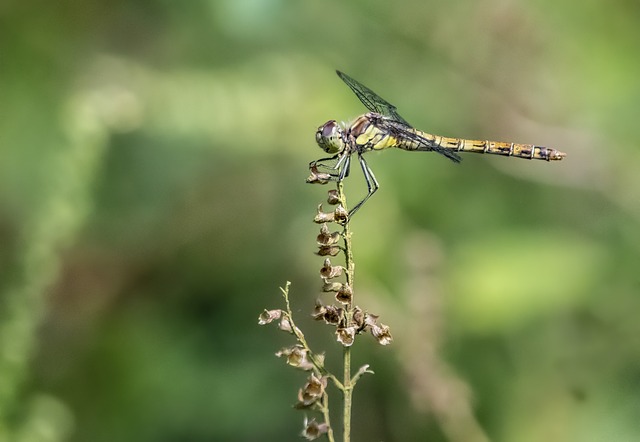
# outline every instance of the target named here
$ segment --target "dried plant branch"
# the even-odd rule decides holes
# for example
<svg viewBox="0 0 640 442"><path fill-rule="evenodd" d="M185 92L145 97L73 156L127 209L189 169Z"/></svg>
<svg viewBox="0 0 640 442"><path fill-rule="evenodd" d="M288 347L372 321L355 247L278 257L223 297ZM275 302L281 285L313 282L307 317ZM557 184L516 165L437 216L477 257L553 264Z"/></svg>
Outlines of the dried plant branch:
<svg viewBox="0 0 640 442"><path fill-rule="evenodd" d="M335 304L325 304L318 300L312 315L316 320L322 320L325 324L335 327L335 338L342 346L342 372L341 379L326 368L324 362L324 353L317 353L312 350L300 328L296 325L290 303L290 281L280 288L286 309L266 310L259 316L259 324L263 325L278 320L280 329L294 336L298 344L280 350L275 355L285 358L288 365L310 372L307 382L299 391L295 408L318 412L322 415L322 423L305 416L302 436L311 441L325 435L330 442L334 442L334 431L331 424L329 397L326 388L329 380L342 394L342 442L350 442L352 429L351 424L353 389L364 373L374 374L366 364L352 375L351 354L357 335L370 331L373 337L382 345L388 345L392 340L388 325L376 323L379 316L366 312L354 303L354 277L355 265L351 240L352 235L348 218L347 201L342 182L334 180L331 174L320 173L312 167L308 182L322 184L336 181L336 188L329 191L328 203L336 208L330 212L324 212L320 204L313 221L321 226L316 240L318 247L316 254L325 257L324 264L320 270L323 293L334 293ZM332 265L330 257L335 257L344 254L344 266ZM337 224L342 227L341 231L331 232L329 224Z"/></svg>

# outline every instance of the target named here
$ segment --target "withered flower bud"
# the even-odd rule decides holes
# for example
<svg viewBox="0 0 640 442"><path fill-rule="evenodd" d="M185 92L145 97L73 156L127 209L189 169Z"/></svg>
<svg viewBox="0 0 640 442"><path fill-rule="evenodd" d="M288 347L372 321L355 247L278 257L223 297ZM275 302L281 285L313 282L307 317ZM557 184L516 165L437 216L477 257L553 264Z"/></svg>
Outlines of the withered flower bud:
<svg viewBox="0 0 640 442"><path fill-rule="evenodd" d="M343 304L347 304L351 303L353 296L353 292L351 286L348 284L342 284L341 288L340 289L336 294L336 300L341 303Z"/></svg>
<svg viewBox="0 0 640 442"><path fill-rule="evenodd" d="M366 313L364 318L365 324L366 326L371 327L376 326L379 315L375 315L370 313Z"/></svg>
<svg viewBox="0 0 640 442"><path fill-rule="evenodd" d="M331 233L326 223L323 223L321 227L320 233L317 237L318 244L323 245L331 245L336 244L339 240L341 235L339 232L335 232Z"/></svg>
<svg viewBox="0 0 640 442"><path fill-rule="evenodd" d="M294 406L299 409L304 408L308 408L313 405L322 398L327 384L327 377L325 376L318 378L313 372L309 377L308 381L303 388L298 391L298 403Z"/></svg>
<svg viewBox="0 0 640 442"><path fill-rule="evenodd" d="M307 371L312 369L313 365L308 356L308 352L305 348L300 345L294 345L294 346L282 349L276 353L276 357L286 357L288 365Z"/></svg>
<svg viewBox="0 0 640 442"><path fill-rule="evenodd" d="M284 315L281 319L279 325L279 329L286 332L293 334L294 334L293 326L290 319L288 315ZM301 334L301 332L296 326L294 330L300 334Z"/></svg>
<svg viewBox="0 0 640 442"><path fill-rule="evenodd" d="M383 324L379 325L375 325L371 327L371 333L375 337L379 344L383 345L387 345L391 343L393 339L390 333L390 328L386 325Z"/></svg>
<svg viewBox="0 0 640 442"><path fill-rule="evenodd" d="M342 283L325 281L322 289L324 293L325 292L338 292L342 289L343 285Z"/></svg>
<svg viewBox="0 0 640 442"><path fill-rule="evenodd" d="M305 416L304 424L304 428L301 434L305 439L310 440L314 440L318 438L329 431L329 426L325 423L317 423L314 419L308 420Z"/></svg>
<svg viewBox="0 0 640 442"><path fill-rule="evenodd" d="M310 168L310 176L306 180L307 183L316 184L325 184L330 181L332 177L330 174L318 171L317 165L313 164Z"/></svg>
<svg viewBox="0 0 640 442"><path fill-rule="evenodd" d="M316 300L314 311L313 310L312 317L316 320L318 320L323 319L325 314L326 314L327 310L326 306L322 304L320 300Z"/></svg>
<svg viewBox="0 0 640 442"><path fill-rule="evenodd" d="M279 309L271 310L267 310L265 309L259 316L259 325L264 325L269 323L280 318L283 312L283 311Z"/></svg>
<svg viewBox="0 0 640 442"><path fill-rule="evenodd" d="M328 198L327 200L328 204L333 205L340 203L340 200L338 195L338 191L336 189L332 189L328 191Z"/></svg>
<svg viewBox="0 0 640 442"><path fill-rule="evenodd" d="M335 212L323 212L322 209L322 204L320 204L317 209L317 213L315 217L314 218L314 222L319 224L329 222L334 222L335 220Z"/></svg>
<svg viewBox="0 0 640 442"><path fill-rule="evenodd" d="M325 307L325 311L323 319L328 324L337 326L342 321L344 314L344 309L332 305L328 305Z"/></svg>
<svg viewBox="0 0 640 442"><path fill-rule="evenodd" d="M344 346L351 346L355 340L356 328L352 326L348 327L336 328L336 333L337 341L341 343Z"/></svg>
<svg viewBox="0 0 640 442"><path fill-rule="evenodd" d="M321 277L328 279L332 279L341 275L343 271L344 267L340 266L332 266L329 258L324 260L324 264L320 271Z"/></svg>
<svg viewBox="0 0 640 442"><path fill-rule="evenodd" d="M338 205L333 213L334 213L334 220L340 224L344 224L348 219L348 213L346 209L341 205Z"/></svg>
<svg viewBox="0 0 640 442"><path fill-rule="evenodd" d="M356 306L355 306L353 310L353 314L352 317L353 321L357 328L358 332L365 328L365 315L363 311L360 307Z"/></svg>
<svg viewBox="0 0 640 442"><path fill-rule="evenodd" d="M333 246L324 246L324 245L319 247L318 251L316 253L320 256L335 256L340 253L341 250L339 246L331 245Z"/></svg>

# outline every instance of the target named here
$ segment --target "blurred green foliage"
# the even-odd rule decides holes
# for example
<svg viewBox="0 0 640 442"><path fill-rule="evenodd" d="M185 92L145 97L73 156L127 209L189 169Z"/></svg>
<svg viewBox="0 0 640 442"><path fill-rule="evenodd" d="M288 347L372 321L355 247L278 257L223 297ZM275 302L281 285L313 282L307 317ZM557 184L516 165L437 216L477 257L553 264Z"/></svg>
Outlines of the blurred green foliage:
<svg viewBox="0 0 640 442"><path fill-rule="evenodd" d="M333 71L343 69L396 105L403 116L418 127L442 135L532 143L554 147L569 155L559 164L467 155L459 167L436 155L392 152L367 157L383 187L353 221L357 304L383 316L397 339L390 348L379 348L366 336L355 348L354 363L370 363L377 375L362 379L355 394L354 440L640 441L640 275L640 132L636 124L640 111L640 6L634 1L437 1L364 2L260 0L57 2L7 0L0 7L0 349L0 441L264 441L293 439L301 429L302 415L290 409L303 378L272 355L290 339L256 324L261 309L281 307L278 286L291 279L294 306L311 340L338 364L329 330L305 319L320 291L313 216L326 188L304 185L307 163L321 155L312 138L317 127L329 119L348 120L365 110ZM346 187L353 201L364 192L362 177L354 172Z"/></svg>

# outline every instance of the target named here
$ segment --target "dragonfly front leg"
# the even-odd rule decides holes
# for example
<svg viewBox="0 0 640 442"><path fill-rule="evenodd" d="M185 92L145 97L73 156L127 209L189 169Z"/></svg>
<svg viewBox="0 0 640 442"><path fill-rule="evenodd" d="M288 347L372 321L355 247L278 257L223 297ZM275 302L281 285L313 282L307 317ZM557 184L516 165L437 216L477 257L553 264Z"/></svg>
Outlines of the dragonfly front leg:
<svg viewBox="0 0 640 442"><path fill-rule="evenodd" d="M350 210L349 215L349 220L361 206L379 189L379 185L372 171L367 164L365 160L361 154L358 154L358 159L362 169L367 185L368 189L368 193L363 200L360 201L354 208Z"/></svg>
<svg viewBox="0 0 640 442"><path fill-rule="evenodd" d="M325 164L324 163L328 161L333 161L339 158L340 154L337 154L330 157L323 158L309 162L309 169L320 166L320 167L324 167L329 169L333 169L333 167Z"/></svg>
<svg viewBox="0 0 640 442"><path fill-rule="evenodd" d="M344 153L340 153L331 157L323 158L309 162L309 169L311 170L321 168L327 171L326 173L331 176L331 179L337 181L342 181L349 175L350 167L350 155ZM334 161L337 159L339 160L333 165L324 164L327 162Z"/></svg>
<svg viewBox="0 0 640 442"><path fill-rule="evenodd" d="M349 176L350 168L350 162L351 156L349 155L344 155L338 162L336 165L336 168L340 168L342 166L338 177L338 181L342 181L347 177ZM340 163L344 162L344 164Z"/></svg>

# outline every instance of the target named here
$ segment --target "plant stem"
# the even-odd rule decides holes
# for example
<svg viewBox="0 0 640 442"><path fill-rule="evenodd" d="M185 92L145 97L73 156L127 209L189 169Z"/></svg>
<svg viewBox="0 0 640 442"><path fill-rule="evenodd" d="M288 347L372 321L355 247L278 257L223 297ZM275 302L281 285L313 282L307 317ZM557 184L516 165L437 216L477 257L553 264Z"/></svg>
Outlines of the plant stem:
<svg viewBox="0 0 640 442"><path fill-rule="evenodd" d="M351 362L350 347L344 347L343 359L344 367L343 384L344 386L343 393L343 442L350 442L351 423L352 390L351 380Z"/></svg>
<svg viewBox="0 0 640 442"><path fill-rule="evenodd" d="M352 397L353 387L351 377L351 346L345 346L343 352L343 406L343 442L350 442ZM353 290L353 284L355 264L354 265L351 243L351 234L349 226L349 219L344 225L343 235L344 244L346 284ZM337 188L338 192L338 197L343 207L348 211L342 182L338 182ZM347 323L351 322L353 315L353 296L350 301L346 306L346 313Z"/></svg>
<svg viewBox="0 0 640 442"><path fill-rule="evenodd" d="M323 362L316 357L315 353L313 353L304 336L296 325L294 321L289 299L289 290L291 283L287 281L284 288L280 287L281 292L284 298L285 302L288 320L290 321L292 327L292 331L299 343L308 351L308 355L317 372L321 376L326 376L334 382L338 389L343 390L343 384L332 374L325 368Z"/></svg>
<svg viewBox="0 0 640 442"><path fill-rule="evenodd" d="M346 270L346 283L353 288L353 282L355 266L353 259L353 255L351 245L351 234L349 226L349 220L344 224L344 229L342 234L344 241L344 247ZM343 183L338 181L337 191L338 189L338 197L343 207L348 211L348 208L346 202L346 197L343 190ZM351 302L347 308L351 311Z"/></svg>
<svg viewBox="0 0 640 442"><path fill-rule="evenodd" d="M330 442L335 442L334 434L333 433L333 429L330 422L330 417L328 401L328 395L325 390L322 401L322 410L324 421L328 425L327 437Z"/></svg>

